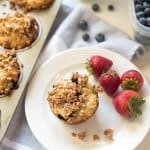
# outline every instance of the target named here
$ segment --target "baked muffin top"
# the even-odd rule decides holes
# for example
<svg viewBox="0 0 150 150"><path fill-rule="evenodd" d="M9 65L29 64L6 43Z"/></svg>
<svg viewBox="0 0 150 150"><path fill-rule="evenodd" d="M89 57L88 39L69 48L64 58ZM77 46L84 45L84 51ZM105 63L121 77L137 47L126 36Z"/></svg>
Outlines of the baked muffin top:
<svg viewBox="0 0 150 150"><path fill-rule="evenodd" d="M24 11L29 11L35 9L42 9L47 8L52 4L54 0L9 0L11 5L15 5L16 4L21 7Z"/></svg>
<svg viewBox="0 0 150 150"><path fill-rule="evenodd" d="M12 89L16 88L17 83L20 75L20 69L18 61L16 55L15 50L1 50L0 53L0 95L8 95L10 94Z"/></svg>
<svg viewBox="0 0 150 150"><path fill-rule="evenodd" d="M90 85L92 84L88 83L88 76L86 75L80 75L80 74L76 72L75 74L74 72L71 78L72 79L66 79L59 82L54 85L52 90L50 90L48 94L48 98L49 104L54 114L59 118L70 124L74 124L82 122L86 120L92 116L95 112L97 108L99 103L98 96L98 92L102 91L100 87L95 85Z"/></svg>
<svg viewBox="0 0 150 150"><path fill-rule="evenodd" d="M32 16L24 14L20 12L16 12L16 13L8 15L2 18L0 18L0 45L5 48L8 49L16 49L16 50L24 48L30 46L35 39L37 38L38 32L38 25L36 21Z"/></svg>

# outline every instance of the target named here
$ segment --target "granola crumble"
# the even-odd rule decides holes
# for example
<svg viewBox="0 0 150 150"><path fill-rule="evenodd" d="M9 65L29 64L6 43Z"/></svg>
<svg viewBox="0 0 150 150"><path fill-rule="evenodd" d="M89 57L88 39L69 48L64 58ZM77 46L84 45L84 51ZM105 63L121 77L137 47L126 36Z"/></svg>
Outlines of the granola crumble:
<svg viewBox="0 0 150 150"><path fill-rule="evenodd" d="M38 33L38 25L36 21L33 16L27 15L26 15L20 12L15 12L17 13L6 15L5 17L1 18L0 19L0 45L3 47L7 49L21 49L30 46L37 37Z"/></svg>
<svg viewBox="0 0 150 150"><path fill-rule="evenodd" d="M99 103L98 96L98 92L102 91L100 87L95 85L90 85L92 84L88 83L88 76L86 75L80 75L80 74L76 72L75 74L74 72L71 78L72 79L65 79L55 84L52 89L48 93L48 98L49 104L54 114L59 118L65 121L66 123L73 124L79 123L84 121L91 117L96 111Z"/></svg>
<svg viewBox="0 0 150 150"><path fill-rule="evenodd" d="M21 7L19 8L22 8L25 12L28 11L35 9L42 9L47 8L52 4L54 0L9 0L10 3L14 8L16 4L17 5Z"/></svg>
<svg viewBox="0 0 150 150"><path fill-rule="evenodd" d="M13 89L18 85L16 85L18 81L20 74L20 69L16 56L15 50L1 50L0 53L0 95L9 95L12 89Z"/></svg>

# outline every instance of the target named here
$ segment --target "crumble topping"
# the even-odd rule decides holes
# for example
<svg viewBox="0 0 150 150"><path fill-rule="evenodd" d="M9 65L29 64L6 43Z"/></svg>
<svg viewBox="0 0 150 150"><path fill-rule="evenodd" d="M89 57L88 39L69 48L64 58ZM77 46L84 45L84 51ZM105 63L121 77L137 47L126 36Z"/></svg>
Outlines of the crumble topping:
<svg viewBox="0 0 150 150"><path fill-rule="evenodd" d="M65 121L70 124L79 123L86 120L92 116L95 112L97 108L99 103L98 96L98 92L101 92L101 88L100 87L95 85L90 85L92 84L88 83L88 76L86 75L80 75L80 74L76 72L75 74L74 72L71 78L72 79L65 79L57 83L53 86L53 89L48 92L48 100L51 108L54 114L59 118Z"/></svg>
<svg viewBox="0 0 150 150"><path fill-rule="evenodd" d="M4 16L6 17L0 18L0 45L5 48L10 49L21 49L31 45L33 41L37 38L38 32L38 25L36 21L33 16L26 15L20 12L19 12L12 14Z"/></svg>
<svg viewBox="0 0 150 150"><path fill-rule="evenodd" d="M0 53L0 95L9 95L12 89L15 88L20 75L20 70L18 62L16 56L15 50L1 50Z"/></svg>
<svg viewBox="0 0 150 150"><path fill-rule="evenodd" d="M16 7L14 6L16 5L20 6L25 12L28 11L35 9L42 9L47 8L52 4L54 0L9 0L10 3L12 8Z"/></svg>

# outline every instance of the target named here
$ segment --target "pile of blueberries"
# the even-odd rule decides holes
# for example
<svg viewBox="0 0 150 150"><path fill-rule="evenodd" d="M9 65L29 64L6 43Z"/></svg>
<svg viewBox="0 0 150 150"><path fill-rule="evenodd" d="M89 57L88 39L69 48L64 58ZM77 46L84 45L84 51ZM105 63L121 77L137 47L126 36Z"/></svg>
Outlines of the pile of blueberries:
<svg viewBox="0 0 150 150"><path fill-rule="evenodd" d="M150 0L134 0L135 8L136 16L138 20L141 24L145 26L150 27Z"/></svg>

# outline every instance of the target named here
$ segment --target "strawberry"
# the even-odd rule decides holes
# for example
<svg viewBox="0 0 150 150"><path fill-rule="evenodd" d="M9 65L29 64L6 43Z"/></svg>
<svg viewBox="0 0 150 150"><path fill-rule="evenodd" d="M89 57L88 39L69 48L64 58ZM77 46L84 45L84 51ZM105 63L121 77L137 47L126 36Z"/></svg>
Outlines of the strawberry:
<svg viewBox="0 0 150 150"><path fill-rule="evenodd" d="M110 71L101 75L98 80L101 85L106 93L111 96L115 93L119 86L121 82L119 75L115 72L117 71L111 70Z"/></svg>
<svg viewBox="0 0 150 150"><path fill-rule="evenodd" d="M121 77L121 85L123 89L129 89L136 90L136 91L140 90L143 85L143 81L144 83L142 75L137 71L135 70L129 70L124 73L123 74Z"/></svg>
<svg viewBox="0 0 150 150"><path fill-rule="evenodd" d="M101 56L95 55L96 56L92 56L89 61L85 64L87 65L86 67L90 74L95 74L93 75L97 78L103 73L107 72L113 64L114 63L110 60L106 58Z"/></svg>
<svg viewBox="0 0 150 150"><path fill-rule="evenodd" d="M116 108L117 112L118 112L122 115L127 117L131 117L133 118L137 117L138 114L142 114L142 112L140 108L145 102L145 100L140 96L138 92L131 90L124 90L122 91L115 96L113 100L115 108Z"/></svg>

